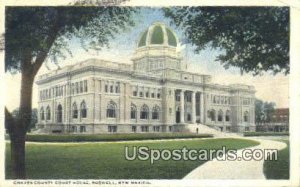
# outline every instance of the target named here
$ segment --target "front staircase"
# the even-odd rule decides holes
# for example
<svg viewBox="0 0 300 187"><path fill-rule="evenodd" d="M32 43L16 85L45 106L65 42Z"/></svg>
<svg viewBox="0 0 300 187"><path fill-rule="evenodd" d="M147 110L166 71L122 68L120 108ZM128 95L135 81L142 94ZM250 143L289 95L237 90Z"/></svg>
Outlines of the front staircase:
<svg viewBox="0 0 300 187"><path fill-rule="evenodd" d="M201 124L187 124L185 127L187 131L193 133L197 133L197 128L199 134L211 134L215 137L241 137L242 135L237 133L229 132L223 132L214 128Z"/></svg>

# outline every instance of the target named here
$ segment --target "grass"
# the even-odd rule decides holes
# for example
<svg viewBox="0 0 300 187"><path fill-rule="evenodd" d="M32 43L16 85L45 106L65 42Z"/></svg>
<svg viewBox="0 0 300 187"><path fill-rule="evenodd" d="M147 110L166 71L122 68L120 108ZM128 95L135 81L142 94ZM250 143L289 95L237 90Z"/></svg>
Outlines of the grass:
<svg viewBox="0 0 300 187"><path fill-rule="evenodd" d="M275 161L265 161L264 164L264 173L267 179L289 179L289 166L290 164L289 159L290 161L289 154L289 141L287 140L277 140L280 141L285 142L287 145L287 147L282 150L281 149L278 153L278 159Z"/></svg>
<svg viewBox="0 0 300 187"><path fill-rule="evenodd" d="M125 158L125 146L129 146L131 155L133 146L147 146L152 149L181 149L185 147L188 149L221 149L223 145L228 149L238 149L258 145L258 142L250 140L227 138L225 139L202 139L165 141L153 142L137 142L83 143L72 143L66 144L62 143L56 144L33 144L35 143L26 144L26 162L27 178L32 179L180 179L197 167L205 162L197 160L193 161L178 161L170 160L166 161L160 160L151 165L149 160L143 161L137 159L133 161L127 161ZM6 178L10 179L12 175L11 172L10 147L8 142L6 145Z"/></svg>
<svg viewBox="0 0 300 187"><path fill-rule="evenodd" d="M115 141L136 140L148 140L159 139L190 138L205 138L212 137L212 135L210 134L204 134L182 133L132 133L130 134L101 134L91 135L69 134L63 134L59 135L55 134L47 135L36 134L38 135L28 134L26 137L26 141L43 142L85 142L106 141Z"/></svg>
<svg viewBox="0 0 300 187"><path fill-rule="evenodd" d="M244 136L288 136L289 134L289 132L244 132Z"/></svg>

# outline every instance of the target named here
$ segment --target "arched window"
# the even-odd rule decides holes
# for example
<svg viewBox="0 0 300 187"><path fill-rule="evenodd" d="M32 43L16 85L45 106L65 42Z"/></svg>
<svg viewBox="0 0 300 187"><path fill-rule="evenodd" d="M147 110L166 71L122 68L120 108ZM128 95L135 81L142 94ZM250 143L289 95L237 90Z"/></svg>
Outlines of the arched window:
<svg viewBox="0 0 300 187"><path fill-rule="evenodd" d="M152 112L152 119L157 119L155 120L159 119L159 116L160 108L156 105L157 106L153 107Z"/></svg>
<svg viewBox="0 0 300 187"><path fill-rule="evenodd" d="M107 106L107 117L110 118L116 118L116 104L112 101L110 101Z"/></svg>
<svg viewBox="0 0 300 187"><path fill-rule="evenodd" d="M81 118L86 118L87 116L87 109L85 101L82 101L80 106L80 110L81 114L80 112Z"/></svg>
<svg viewBox="0 0 300 187"><path fill-rule="evenodd" d="M218 121L221 122L223 121L223 112L224 111L220 110L218 112Z"/></svg>
<svg viewBox="0 0 300 187"><path fill-rule="evenodd" d="M60 103L57 107L57 122L60 123L62 122L62 107Z"/></svg>
<svg viewBox="0 0 300 187"><path fill-rule="evenodd" d="M244 122L248 122L249 120L249 115L248 111L245 111L244 114Z"/></svg>
<svg viewBox="0 0 300 187"><path fill-rule="evenodd" d="M49 120L50 120L51 116L51 111L49 106L47 106L46 111L46 119Z"/></svg>
<svg viewBox="0 0 300 187"><path fill-rule="evenodd" d="M148 119L149 110L148 106L144 104L141 108L140 115L140 119Z"/></svg>
<svg viewBox="0 0 300 187"><path fill-rule="evenodd" d="M211 121L216 121L216 113L214 109L212 109L210 113Z"/></svg>
<svg viewBox="0 0 300 187"><path fill-rule="evenodd" d="M44 109L45 108L41 107L40 112L40 119L43 120L44 120Z"/></svg>
<svg viewBox="0 0 300 187"><path fill-rule="evenodd" d="M77 119L78 117L78 110L77 105L74 101L72 108L72 115L74 119Z"/></svg>
<svg viewBox="0 0 300 187"><path fill-rule="evenodd" d="M133 104L131 104L131 119L136 119L137 110L135 105Z"/></svg>
<svg viewBox="0 0 300 187"><path fill-rule="evenodd" d="M227 110L226 113L225 118L226 122L229 122L230 120L230 115L231 115L229 110Z"/></svg>

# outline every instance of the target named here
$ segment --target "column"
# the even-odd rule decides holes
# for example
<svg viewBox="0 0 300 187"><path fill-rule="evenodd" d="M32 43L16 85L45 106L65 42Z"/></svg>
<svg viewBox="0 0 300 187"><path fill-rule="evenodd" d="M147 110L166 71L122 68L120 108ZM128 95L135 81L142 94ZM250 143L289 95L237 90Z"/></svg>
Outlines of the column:
<svg viewBox="0 0 300 187"><path fill-rule="evenodd" d="M195 106L196 108L195 98L196 94L193 90L191 95L192 99L191 97L192 107L192 111L191 118L192 116L191 120L192 118L192 123L195 124L196 122L196 110Z"/></svg>
<svg viewBox="0 0 300 187"><path fill-rule="evenodd" d="M184 123L184 112L185 114L184 107L184 92L186 91L182 90L181 89L180 96L180 122L183 123Z"/></svg>
<svg viewBox="0 0 300 187"><path fill-rule="evenodd" d="M204 123L204 113L205 115L204 106L204 94L202 91L200 94L200 121L203 125Z"/></svg>

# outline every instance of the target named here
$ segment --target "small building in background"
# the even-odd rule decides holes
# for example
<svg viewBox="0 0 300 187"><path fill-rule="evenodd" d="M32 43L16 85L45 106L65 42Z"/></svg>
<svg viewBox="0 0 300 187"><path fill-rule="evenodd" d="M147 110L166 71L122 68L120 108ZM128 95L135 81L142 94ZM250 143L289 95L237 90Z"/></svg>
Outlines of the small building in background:
<svg viewBox="0 0 300 187"><path fill-rule="evenodd" d="M274 111L271 115L271 120L270 122L262 123L261 124L256 126L257 130L257 131L264 132L288 132L289 130L289 108L278 108L274 110Z"/></svg>

